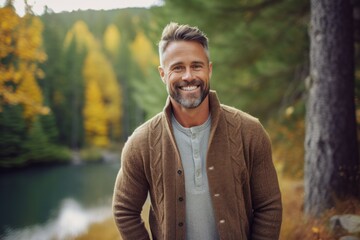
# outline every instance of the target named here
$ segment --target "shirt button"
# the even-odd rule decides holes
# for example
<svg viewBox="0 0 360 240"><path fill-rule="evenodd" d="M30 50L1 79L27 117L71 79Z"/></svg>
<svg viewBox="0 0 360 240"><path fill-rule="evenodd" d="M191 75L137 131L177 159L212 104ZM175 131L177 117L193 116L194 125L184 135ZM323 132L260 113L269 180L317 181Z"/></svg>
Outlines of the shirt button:
<svg viewBox="0 0 360 240"><path fill-rule="evenodd" d="M214 170L214 166L211 166L207 169L211 170Z"/></svg>
<svg viewBox="0 0 360 240"><path fill-rule="evenodd" d="M180 221L178 224L179 227L182 227L183 225L182 221L181 223Z"/></svg>
<svg viewBox="0 0 360 240"><path fill-rule="evenodd" d="M221 225L222 224L225 223L225 220L223 219L219 221Z"/></svg>
<svg viewBox="0 0 360 240"><path fill-rule="evenodd" d="M215 197L219 197L221 195L217 193L218 194L214 194Z"/></svg>
<svg viewBox="0 0 360 240"><path fill-rule="evenodd" d="M180 176L182 174L182 170L178 170L177 172Z"/></svg>
<svg viewBox="0 0 360 240"><path fill-rule="evenodd" d="M180 197L178 199L180 202L184 200L182 199L184 198Z"/></svg>

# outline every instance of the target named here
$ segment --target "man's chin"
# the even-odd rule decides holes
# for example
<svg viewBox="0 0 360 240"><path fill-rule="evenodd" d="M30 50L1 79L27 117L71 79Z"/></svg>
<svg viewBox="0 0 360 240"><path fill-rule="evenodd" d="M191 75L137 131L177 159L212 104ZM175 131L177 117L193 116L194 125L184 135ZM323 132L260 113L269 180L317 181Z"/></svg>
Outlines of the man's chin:
<svg viewBox="0 0 360 240"><path fill-rule="evenodd" d="M196 108L202 103L202 99L201 98L189 99L185 99L181 98L183 99L178 99L177 103L178 102L182 107L189 109L193 109Z"/></svg>

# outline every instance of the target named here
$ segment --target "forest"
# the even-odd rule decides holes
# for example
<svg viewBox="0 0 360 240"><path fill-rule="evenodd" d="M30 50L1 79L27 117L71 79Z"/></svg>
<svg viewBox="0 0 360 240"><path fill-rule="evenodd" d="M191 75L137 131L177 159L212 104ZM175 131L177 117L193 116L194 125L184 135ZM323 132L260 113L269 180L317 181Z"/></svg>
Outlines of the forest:
<svg viewBox="0 0 360 240"><path fill-rule="evenodd" d="M25 16L18 15L10 0L0 10L0 169L17 169L47 165L70 164L77 161L92 162L105 161L113 151L119 154L123 144L136 127L163 109L167 93L156 69L159 63L157 46L163 27L171 21L197 26L205 32L210 40L210 57L214 67L210 88L216 90L222 103L238 108L259 118L269 133L273 146L273 157L285 200L284 209L297 208L297 211L285 211L281 239L338 239L338 235L332 233L323 222L333 215L340 213L360 213L360 162L359 158L360 134L360 5L357 1L338 0L331 4L321 1L272 0L240 1L192 0L188 1L165 0L163 5L149 8L132 8L96 11L92 10L55 13L47 7L40 16L35 15L27 4ZM299 223L292 219L303 217L303 211L316 218ZM323 37L330 40L322 45L317 34L323 31L330 35ZM336 193L336 200L331 196L330 191ZM304 199L304 203L297 199L300 195ZM359 229L355 236L360 237Z"/></svg>

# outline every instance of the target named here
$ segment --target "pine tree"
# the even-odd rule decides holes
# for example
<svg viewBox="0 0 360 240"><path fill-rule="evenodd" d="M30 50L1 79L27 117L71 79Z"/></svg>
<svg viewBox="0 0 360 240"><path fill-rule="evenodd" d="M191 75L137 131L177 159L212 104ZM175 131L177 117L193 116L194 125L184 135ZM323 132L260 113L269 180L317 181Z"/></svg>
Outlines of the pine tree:
<svg viewBox="0 0 360 240"><path fill-rule="evenodd" d="M11 166L21 164L23 164L25 159L22 158L22 154L24 153L23 142L25 138L26 134L26 130L25 121L23 117L23 107L20 105L13 105L5 104L0 114L0 150L0 166Z"/></svg>

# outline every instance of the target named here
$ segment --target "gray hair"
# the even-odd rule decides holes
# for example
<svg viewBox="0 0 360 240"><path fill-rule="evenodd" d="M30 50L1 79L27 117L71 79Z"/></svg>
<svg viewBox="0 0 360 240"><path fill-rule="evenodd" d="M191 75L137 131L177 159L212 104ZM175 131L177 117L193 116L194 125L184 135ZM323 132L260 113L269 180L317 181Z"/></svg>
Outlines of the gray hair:
<svg viewBox="0 0 360 240"><path fill-rule="evenodd" d="M209 49L208 45L208 41L209 41L206 35L197 27L192 27L188 25L179 25L178 23L170 22L164 29L162 33L161 39L158 45L159 47L159 52L160 62L162 66L162 57L166 49L170 42L177 41L194 41L200 43L203 47L206 53L208 60L210 59Z"/></svg>

